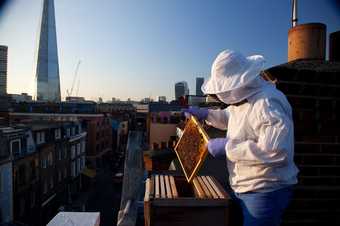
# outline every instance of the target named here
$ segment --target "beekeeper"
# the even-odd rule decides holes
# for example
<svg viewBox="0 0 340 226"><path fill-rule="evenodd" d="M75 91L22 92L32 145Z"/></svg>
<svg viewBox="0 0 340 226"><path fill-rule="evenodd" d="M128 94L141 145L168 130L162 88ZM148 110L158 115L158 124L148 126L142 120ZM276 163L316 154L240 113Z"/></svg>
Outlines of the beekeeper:
<svg viewBox="0 0 340 226"><path fill-rule="evenodd" d="M219 100L229 105L226 109L216 110L192 107L184 111L204 120L212 126L222 130L227 130L226 138L211 139L208 144L208 150L214 156L226 155L230 184L233 191L233 197L242 209L244 226L275 226L280 224L282 215L290 200L292 193L292 185L296 184L298 170L294 163L294 133L291 107L284 94L276 89L275 85L262 79L260 74L264 67L264 58L259 55L245 57L236 51L226 50L219 54L213 63L211 71L211 76L202 86L202 91L206 94L215 94Z"/></svg>

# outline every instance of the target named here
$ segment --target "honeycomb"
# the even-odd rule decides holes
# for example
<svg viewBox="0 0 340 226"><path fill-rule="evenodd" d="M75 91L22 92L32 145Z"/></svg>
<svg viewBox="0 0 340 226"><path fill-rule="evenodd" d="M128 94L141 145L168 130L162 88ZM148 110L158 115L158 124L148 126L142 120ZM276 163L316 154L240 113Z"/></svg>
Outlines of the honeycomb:
<svg viewBox="0 0 340 226"><path fill-rule="evenodd" d="M185 127L184 132L182 136L178 142L175 148L176 153L181 164L183 170L189 183L193 177L197 172L207 153L207 147L206 147L208 139L207 136L198 121L192 116L188 121Z"/></svg>

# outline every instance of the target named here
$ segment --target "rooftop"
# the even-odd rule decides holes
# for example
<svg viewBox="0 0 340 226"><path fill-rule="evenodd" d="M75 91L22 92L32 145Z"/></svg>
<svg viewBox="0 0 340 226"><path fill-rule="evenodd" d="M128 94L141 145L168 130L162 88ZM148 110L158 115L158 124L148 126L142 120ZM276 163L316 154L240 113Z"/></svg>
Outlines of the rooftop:
<svg viewBox="0 0 340 226"><path fill-rule="evenodd" d="M340 62L325 61L319 60L298 60L294 61L275 66L267 70L288 69L289 69L301 71L306 70L304 71L324 72L340 72Z"/></svg>
<svg viewBox="0 0 340 226"><path fill-rule="evenodd" d="M100 224L100 213L98 212L60 212L46 225L49 226L62 226L60 225L67 226L99 226Z"/></svg>

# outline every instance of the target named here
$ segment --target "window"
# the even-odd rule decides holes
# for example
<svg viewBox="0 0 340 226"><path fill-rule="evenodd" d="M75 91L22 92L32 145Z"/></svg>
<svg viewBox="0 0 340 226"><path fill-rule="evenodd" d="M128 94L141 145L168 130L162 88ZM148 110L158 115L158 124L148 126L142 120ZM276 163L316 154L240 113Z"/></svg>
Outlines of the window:
<svg viewBox="0 0 340 226"><path fill-rule="evenodd" d="M36 195L34 191L32 191L31 196L31 207L32 209L35 205Z"/></svg>
<svg viewBox="0 0 340 226"><path fill-rule="evenodd" d="M80 168L84 169L85 167L85 156L83 156L81 157L82 161L82 167Z"/></svg>
<svg viewBox="0 0 340 226"><path fill-rule="evenodd" d="M64 147L64 159L68 158L67 157L67 149L68 148Z"/></svg>
<svg viewBox="0 0 340 226"><path fill-rule="evenodd" d="M41 160L41 164L42 168L46 169L47 167L47 160L45 158Z"/></svg>
<svg viewBox="0 0 340 226"><path fill-rule="evenodd" d="M62 178L62 173L59 169L58 174L58 182L61 182Z"/></svg>
<svg viewBox="0 0 340 226"><path fill-rule="evenodd" d="M62 151L60 147L57 151L58 160L61 160L62 158Z"/></svg>
<svg viewBox="0 0 340 226"><path fill-rule="evenodd" d="M76 176L76 163L74 160L71 164L71 176L74 177Z"/></svg>
<svg viewBox="0 0 340 226"><path fill-rule="evenodd" d="M35 160L33 160L30 162L31 172L31 176L32 180L35 180L37 177L37 173L36 164Z"/></svg>
<svg viewBox="0 0 340 226"><path fill-rule="evenodd" d="M24 185L26 182L26 168L25 164L21 164L19 167L17 177L17 184L20 185Z"/></svg>
<svg viewBox="0 0 340 226"><path fill-rule="evenodd" d="M85 142L86 141L82 140L81 145L81 153L85 153Z"/></svg>
<svg viewBox="0 0 340 226"><path fill-rule="evenodd" d="M56 139L61 139L61 129L59 128L57 129L55 129L55 139L58 140Z"/></svg>
<svg viewBox="0 0 340 226"><path fill-rule="evenodd" d="M48 163L51 167L53 164L53 156L51 152L48 154Z"/></svg>
<svg viewBox="0 0 340 226"><path fill-rule="evenodd" d="M37 132L36 137L36 142L37 144L41 144L45 143L45 133L43 132Z"/></svg>
<svg viewBox="0 0 340 226"><path fill-rule="evenodd" d="M70 137L70 128L67 128L67 137Z"/></svg>
<svg viewBox="0 0 340 226"><path fill-rule="evenodd" d="M53 176L50 180L50 188L52 189L54 187L54 183Z"/></svg>
<svg viewBox="0 0 340 226"><path fill-rule="evenodd" d="M80 145L82 144L78 143L77 144L77 155L80 155L81 147Z"/></svg>
<svg viewBox="0 0 340 226"><path fill-rule="evenodd" d="M78 176L81 170L81 165L80 158L78 158L77 161L77 174Z"/></svg>
<svg viewBox="0 0 340 226"><path fill-rule="evenodd" d="M3 178L3 174L1 170L0 171L0 192L4 192L4 183L3 180L4 182Z"/></svg>
<svg viewBox="0 0 340 226"><path fill-rule="evenodd" d="M46 194L47 192L47 182L46 181L44 182L43 193Z"/></svg>
<svg viewBox="0 0 340 226"><path fill-rule="evenodd" d="M64 178L68 177L67 176L67 168L64 168Z"/></svg>
<svg viewBox="0 0 340 226"><path fill-rule="evenodd" d="M21 140L19 139L14 140L10 141L11 154L12 153L14 155L20 155L21 151Z"/></svg>
<svg viewBox="0 0 340 226"><path fill-rule="evenodd" d="M72 127L72 136L76 135L75 134L75 127Z"/></svg>
<svg viewBox="0 0 340 226"><path fill-rule="evenodd" d="M71 159L74 159L75 157L75 145L72 145L71 148Z"/></svg>
<svg viewBox="0 0 340 226"><path fill-rule="evenodd" d="M40 144L40 139L41 141L40 135L41 137L40 132L37 132L36 135L36 143L39 144Z"/></svg>

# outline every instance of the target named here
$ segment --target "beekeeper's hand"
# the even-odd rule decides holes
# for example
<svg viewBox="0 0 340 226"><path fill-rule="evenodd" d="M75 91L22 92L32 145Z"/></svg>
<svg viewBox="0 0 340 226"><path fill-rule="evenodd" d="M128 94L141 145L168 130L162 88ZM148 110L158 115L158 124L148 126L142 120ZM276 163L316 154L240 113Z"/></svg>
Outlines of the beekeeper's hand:
<svg viewBox="0 0 340 226"><path fill-rule="evenodd" d="M208 109L206 108L201 108L194 106L188 108L183 110L184 113L187 118L188 118L192 115L198 118L198 120L205 120L208 116Z"/></svg>
<svg viewBox="0 0 340 226"><path fill-rule="evenodd" d="M227 143L227 139L225 138L216 138L214 139L210 139L207 146L209 153L214 157L218 157L225 156L226 154L226 149L225 147Z"/></svg>

